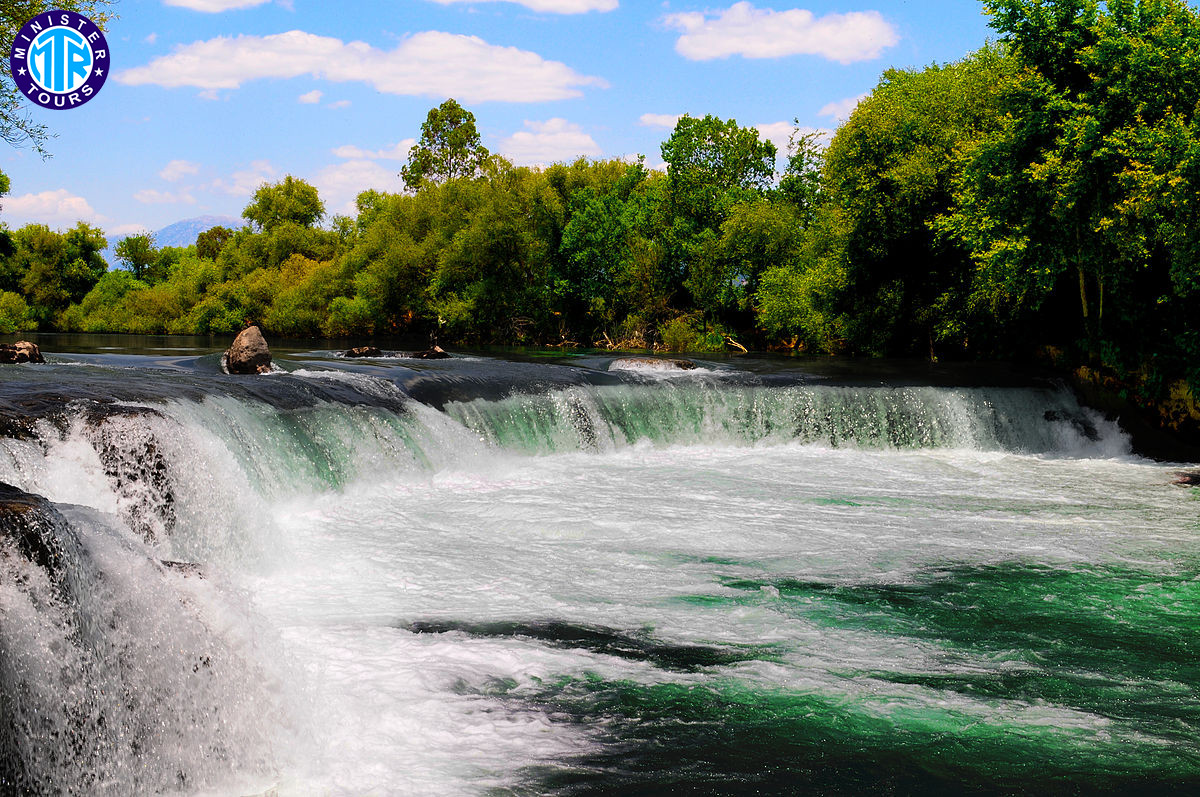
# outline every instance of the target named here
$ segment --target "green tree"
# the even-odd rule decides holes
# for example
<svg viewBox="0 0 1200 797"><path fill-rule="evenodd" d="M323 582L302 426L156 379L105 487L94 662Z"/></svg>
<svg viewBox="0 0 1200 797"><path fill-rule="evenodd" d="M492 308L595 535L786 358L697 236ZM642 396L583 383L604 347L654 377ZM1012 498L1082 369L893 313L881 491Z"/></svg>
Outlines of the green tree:
<svg viewBox="0 0 1200 797"><path fill-rule="evenodd" d="M53 323L55 315L84 297L107 271L107 266L100 253L108 244L101 230L80 221L76 226L64 234L53 231L44 225L28 225L14 232L16 251L14 257L20 263L22 293L34 306L30 309L39 320Z"/></svg>
<svg viewBox="0 0 1200 797"><path fill-rule="evenodd" d="M147 272L157 259L157 252L152 234L142 233L137 235L128 236L119 241L115 248L116 257L121 261L137 280L143 280Z"/></svg>
<svg viewBox="0 0 1200 797"><path fill-rule="evenodd" d="M1182 0L1112 0L1104 5L1083 0L1049 3L1026 0L998 0L987 4L993 23L1021 69L1006 85L1004 122L964 152L965 167L956 184L956 207L942 227L971 249L979 268L973 301L1005 315L1041 310L1043 316L1070 318L1068 299L1073 295L1075 323L1064 328L1083 337L1090 362L1099 363L1105 347L1119 342L1136 349L1168 348L1185 337L1198 306L1179 289L1195 283L1195 254L1200 251L1200 232L1194 227L1200 141L1196 111L1200 98L1200 15ZM1176 327L1168 329L1173 309Z"/></svg>
<svg viewBox="0 0 1200 797"><path fill-rule="evenodd" d="M734 119L724 121L712 115L699 119L685 115L679 119L670 138L661 145L661 153L667 165L670 196L675 213L693 220L698 226L712 228L719 226L725 206L745 197L746 192L763 191L769 186L773 177L776 148L770 141L760 141L757 129L739 127Z"/></svg>
<svg viewBox="0 0 1200 797"><path fill-rule="evenodd" d="M234 236L234 231L224 226L215 226L199 234L196 241L196 252L199 257L215 260L224 246Z"/></svg>
<svg viewBox="0 0 1200 797"><path fill-rule="evenodd" d="M839 327L849 347L855 351L892 355L930 353L936 340L959 344L968 340L969 320L964 312L974 265L956 236L942 236L934 223L953 208L955 179L961 167L955 153L1000 121L1005 78L1016 70L1013 62L1001 48L986 47L959 62L916 70L888 70L872 93L860 103L827 148L820 201L837 207L839 212L819 214L817 218L833 227L814 232L814 240L824 240L840 264L828 263L826 253L813 252L804 260L808 267L824 261L824 271L842 287L838 292L821 291L823 298L835 302L822 313L840 317Z"/></svg>
<svg viewBox="0 0 1200 797"><path fill-rule="evenodd" d="M252 201L243 211L242 216L257 225L263 231L269 233L285 223L290 223L304 228L311 227L323 218L325 210L316 188L305 181L288 175L279 183L262 185L256 192Z"/></svg>
<svg viewBox="0 0 1200 797"><path fill-rule="evenodd" d="M408 161L400 173L407 187L414 190L427 182L439 182L478 175L489 156L488 150L482 146L473 113L464 109L452 97L429 111L421 129L420 140L410 149Z"/></svg>

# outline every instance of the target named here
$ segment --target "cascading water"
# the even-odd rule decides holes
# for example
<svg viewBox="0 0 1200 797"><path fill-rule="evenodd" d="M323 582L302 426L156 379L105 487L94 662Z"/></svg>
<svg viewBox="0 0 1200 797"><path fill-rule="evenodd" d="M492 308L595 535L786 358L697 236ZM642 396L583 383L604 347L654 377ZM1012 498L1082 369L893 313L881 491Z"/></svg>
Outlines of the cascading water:
<svg viewBox="0 0 1200 797"><path fill-rule="evenodd" d="M392 359L359 364L311 353L284 373L238 379L210 373L206 358L187 363L59 356L55 365L0 370L6 436L0 442L0 600L0 794L244 794L927 793L1189 789L1200 787L1194 601L1200 590L1194 497L1168 484L1170 469L1133 456L1120 429L1051 386L827 385L797 372L741 373L719 366L681 374L608 372L601 357L574 367L465 357L426 365Z"/></svg>

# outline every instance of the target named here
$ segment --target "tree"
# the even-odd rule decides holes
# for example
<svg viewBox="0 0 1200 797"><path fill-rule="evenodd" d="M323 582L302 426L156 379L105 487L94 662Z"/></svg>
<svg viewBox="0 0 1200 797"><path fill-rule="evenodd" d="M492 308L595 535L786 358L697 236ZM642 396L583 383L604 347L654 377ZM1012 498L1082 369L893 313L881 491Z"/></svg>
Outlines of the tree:
<svg viewBox="0 0 1200 797"><path fill-rule="evenodd" d="M215 260L224 246L234 234L233 230L223 226L215 226L199 234L196 241L196 252L199 257Z"/></svg>
<svg viewBox="0 0 1200 797"><path fill-rule="evenodd" d="M852 350L876 354L928 354L937 340L960 344L967 339L966 293L974 267L967 246L933 228L940 216L953 210L955 176L961 168L955 152L1000 122L1003 90L1016 65L1001 48L985 47L960 62L917 70L887 70L876 87L837 132L826 152L821 202L835 206L839 212L817 215L821 222L835 225L828 231L813 231L814 238L824 236L841 264L829 264L818 251L807 262L825 262L824 270L842 287L821 294L836 303L822 311L842 318L839 326Z"/></svg>
<svg viewBox="0 0 1200 797"><path fill-rule="evenodd" d="M414 190L426 182L442 182L459 178L476 176L491 154L481 144L473 113L464 109L452 97L429 111L426 120L422 125L420 140L410 148L408 162L400 171L407 188Z"/></svg>
<svg viewBox="0 0 1200 797"><path fill-rule="evenodd" d="M108 245L102 231L82 221L64 234L53 231L44 225L28 225L14 232L17 259L22 273L21 290L33 306L32 311L40 320L51 321L56 313L81 300L107 271L107 265L99 253Z"/></svg>
<svg viewBox="0 0 1200 797"><path fill-rule="evenodd" d="M116 15L107 10L112 0L56 0L49 2L42 0L10 0L0 3L0 52L11 53L16 34L28 20L45 11L60 9L78 12L90 18L103 30ZM47 127L29 114L31 106L18 89L9 70L0 68L0 137L14 147L30 146L39 154L46 156L45 144L52 135Z"/></svg>
<svg viewBox="0 0 1200 797"><path fill-rule="evenodd" d="M1200 237L1193 208L1200 183L1196 153L1200 151L1200 79L1200 15L1182 0L1112 0L1104 5L1084 0L1048 3L1031 0L995 0L986 4L996 28L1021 69L1006 85L1004 121L963 153L965 166L956 184L956 207L942 227L970 247L979 269L972 299L998 313L1043 308L1074 295L1075 335L1083 333L1090 362L1099 364L1105 344L1116 339L1140 349L1159 335L1167 348L1184 336L1196 304L1181 290L1193 277ZM1164 329L1173 306L1181 327Z"/></svg>
<svg viewBox="0 0 1200 797"><path fill-rule="evenodd" d="M311 227L324 216L324 206L315 187L303 180L288 175L280 182L273 184L265 184L257 190L252 201L243 211L243 217L256 224L263 232L270 232L287 222L303 227Z"/></svg>
<svg viewBox="0 0 1200 797"><path fill-rule="evenodd" d="M719 226L724 209L734 201L744 198L747 192L762 191L769 186L774 174L775 145L768 141L760 141L756 128L740 128L734 119L723 121L711 114L700 119L685 115L679 119L671 136L661 147L662 156L668 167L668 181L672 204L676 215L688 218L701 227L714 228Z"/></svg>
<svg viewBox="0 0 1200 797"><path fill-rule="evenodd" d="M134 279L143 280L148 270L154 263L157 257L153 236L147 232L136 235L128 236L119 241L115 248L115 252L117 257L133 275Z"/></svg>

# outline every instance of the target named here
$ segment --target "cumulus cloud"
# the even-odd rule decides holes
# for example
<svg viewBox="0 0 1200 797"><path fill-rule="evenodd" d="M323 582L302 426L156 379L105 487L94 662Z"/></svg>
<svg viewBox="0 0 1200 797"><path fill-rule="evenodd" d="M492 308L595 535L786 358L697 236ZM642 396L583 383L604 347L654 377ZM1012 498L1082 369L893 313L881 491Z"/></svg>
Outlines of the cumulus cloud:
<svg viewBox="0 0 1200 797"><path fill-rule="evenodd" d="M592 11L599 11L604 12L616 9L619 4L618 0L507 0L511 2L518 3L534 11L545 13L574 14ZM495 2L501 0L433 0L442 5L460 3Z"/></svg>
<svg viewBox="0 0 1200 797"><path fill-rule="evenodd" d="M165 5L185 8L208 13L217 13L232 10L252 7L263 4L270 0L164 0Z"/></svg>
<svg viewBox="0 0 1200 797"><path fill-rule="evenodd" d="M188 175L196 175L199 171L199 164L185 160L177 159L169 162L158 174L164 180L170 182L176 182Z"/></svg>
<svg viewBox="0 0 1200 797"><path fill-rule="evenodd" d="M351 101L342 99L329 104L327 107L331 109L339 109L351 106Z"/></svg>
<svg viewBox="0 0 1200 797"><path fill-rule="evenodd" d="M315 104L319 103L323 95L322 91L313 89L313 90L303 94L298 97L298 102L302 104Z"/></svg>
<svg viewBox="0 0 1200 797"><path fill-rule="evenodd" d="M818 18L810 10L796 9L781 11L755 8L751 2L739 2L727 9L713 12L689 12L670 14L663 19L665 26L683 31L676 44L676 51L690 60L708 60L738 55L748 58L776 58L800 54L817 55L843 64L877 58L885 48L895 45L900 40L897 31L876 11L830 13Z"/></svg>
<svg viewBox="0 0 1200 797"><path fill-rule="evenodd" d="M343 214L352 215L356 214L355 199L362 191L373 189L384 192L399 193L405 188L395 168L382 166L377 160L365 159L351 159L341 163L329 165L319 172L313 181L330 214Z"/></svg>
<svg viewBox="0 0 1200 797"><path fill-rule="evenodd" d="M160 191L153 189L145 189L134 193L134 199L145 204L193 204L196 200L185 190L177 192L165 191Z"/></svg>
<svg viewBox="0 0 1200 797"><path fill-rule="evenodd" d="M403 161L407 159L409 150L417 142L413 137L401 141L392 146L379 150L367 150L354 145L343 145L334 149L333 153L336 157L346 159L390 160Z"/></svg>
<svg viewBox="0 0 1200 797"><path fill-rule="evenodd" d="M414 34L387 52L360 41L348 42L295 30L266 36L247 35L221 37L179 46L171 53L117 74L115 79L128 85L189 86L211 91L239 88L243 83L258 79L285 79L306 75L335 82L365 82L382 93L413 96L454 96L466 102L500 101L537 102L580 96L582 86L607 86L600 78L582 75L560 62L546 60L535 53L511 47L493 46L479 37L432 31Z"/></svg>
<svg viewBox="0 0 1200 797"><path fill-rule="evenodd" d="M268 160L256 160L251 163L248 168L236 171L226 178L219 178L205 187L209 190L239 197L250 196L263 184L281 176L276 168Z"/></svg>
<svg viewBox="0 0 1200 797"><path fill-rule="evenodd" d="M13 227L29 223L42 223L52 227L72 226L79 220L93 222L99 220L98 216L85 198L72 194L66 188L25 194L4 199L2 203L3 212Z"/></svg>
<svg viewBox="0 0 1200 797"><path fill-rule="evenodd" d="M822 107L818 112L819 116L832 118L840 122L847 120L861 100L869 95L865 93L856 96L829 103Z"/></svg>
<svg viewBox="0 0 1200 797"><path fill-rule="evenodd" d="M645 113L639 119L639 124L646 127L674 129L682 114L665 114Z"/></svg>
<svg viewBox="0 0 1200 797"><path fill-rule="evenodd" d="M579 125L560 118L554 118L544 121L524 121L525 130L517 132L500 142L499 151L516 165L541 165L574 160L581 156L592 157L600 155L602 151L598 144Z"/></svg>

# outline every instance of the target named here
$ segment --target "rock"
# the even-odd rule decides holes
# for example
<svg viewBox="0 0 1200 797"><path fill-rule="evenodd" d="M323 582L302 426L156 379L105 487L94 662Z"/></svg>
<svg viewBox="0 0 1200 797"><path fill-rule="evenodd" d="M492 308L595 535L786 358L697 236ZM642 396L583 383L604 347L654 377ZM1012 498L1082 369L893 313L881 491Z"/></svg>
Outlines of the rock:
<svg viewBox="0 0 1200 797"><path fill-rule="evenodd" d="M230 348L225 353L224 357L226 370L232 374L257 374L268 373L271 369L272 360L268 346L258 326L250 326L238 334Z"/></svg>
<svg viewBox="0 0 1200 797"><path fill-rule="evenodd" d="M0 483L0 539L8 539L15 543L17 550L31 561L48 571L53 578L59 576L63 565L64 552L55 532L59 520L58 513L46 499L5 483Z"/></svg>
<svg viewBox="0 0 1200 797"><path fill-rule="evenodd" d="M37 345L28 341L19 341L13 344L0 344L0 363L10 364L15 363L46 363Z"/></svg>
<svg viewBox="0 0 1200 797"><path fill-rule="evenodd" d="M377 357L383 356L383 352L379 348L372 346L362 346L349 349L341 353L341 357L350 358Z"/></svg>
<svg viewBox="0 0 1200 797"><path fill-rule="evenodd" d="M1175 478L1172 483L1176 485L1192 487L1200 486L1200 471L1183 471L1177 473Z"/></svg>
<svg viewBox="0 0 1200 797"><path fill-rule="evenodd" d="M680 358L634 357L626 357L614 360L610 364L609 369L626 370L691 370L698 367L693 361Z"/></svg>
<svg viewBox="0 0 1200 797"><path fill-rule="evenodd" d="M431 349L413 352L409 355L410 358L421 359L444 359L451 356L439 346L435 345Z"/></svg>

